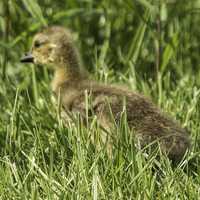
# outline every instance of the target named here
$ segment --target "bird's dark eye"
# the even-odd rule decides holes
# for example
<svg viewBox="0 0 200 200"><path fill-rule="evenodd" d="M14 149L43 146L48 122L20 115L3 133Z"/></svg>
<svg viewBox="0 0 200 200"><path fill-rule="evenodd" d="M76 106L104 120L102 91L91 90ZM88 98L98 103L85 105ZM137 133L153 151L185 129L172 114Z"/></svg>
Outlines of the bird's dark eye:
<svg viewBox="0 0 200 200"><path fill-rule="evenodd" d="M42 43L36 40L34 44L34 46L35 48L39 48L42 44Z"/></svg>

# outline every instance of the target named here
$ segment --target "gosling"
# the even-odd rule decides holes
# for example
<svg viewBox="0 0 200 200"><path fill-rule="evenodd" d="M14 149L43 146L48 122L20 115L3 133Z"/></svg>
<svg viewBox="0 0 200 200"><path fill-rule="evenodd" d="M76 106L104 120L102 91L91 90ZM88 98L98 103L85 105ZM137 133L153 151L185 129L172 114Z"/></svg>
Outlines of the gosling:
<svg viewBox="0 0 200 200"><path fill-rule="evenodd" d="M144 147L153 142L158 141L160 148L163 153L167 154L169 158L175 161L180 161L190 146L190 140L187 131L180 126L179 123L173 120L165 114L148 99L137 93L122 87L101 84L89 78L89 74L83 66L77 49L72 38L70 31L62 27L56 26L46 28L41 32L35 35L32 47L30 52L21 58L21 62L31 62L37 64L50 66L54 72L54 77L51 85L52 89L56 96L60 98L62 106L67 118L69 117L69 113L73 113L78 112L85 119L86 108L85 93L87 91L92 100L91 104L89 108L88 115L96 116L99 124L106 130L113 130L113 117L116 123L120 121L120 117L124 109L124 98L125 100L125 107L127 118L127 122L135 139L134 141L139 141L140 147ZM104 138L105 143L108 140ZM108 142L112 145L111 141Z"/></svg>

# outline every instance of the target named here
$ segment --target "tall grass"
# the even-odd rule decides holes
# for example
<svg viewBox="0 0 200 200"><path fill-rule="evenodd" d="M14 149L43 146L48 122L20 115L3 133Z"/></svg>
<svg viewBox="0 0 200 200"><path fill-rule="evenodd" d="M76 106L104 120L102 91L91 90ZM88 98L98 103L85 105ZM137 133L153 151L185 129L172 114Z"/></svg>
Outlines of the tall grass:
<svg viewBox="0 0 200 200"><path fill-rule="evenodd" d="M200 21L199 14L200 0L188 1L184 0L180 1L114 0L84 0L80 1L72 0L62 0L58 1L46 0L41 1L31 0L27 1L3 0L0 3L0 124L0 199L161 199L198 199L200 195L199 188L199 176L200 126L199 122L200 114L200 88L199 51L200 29L198 25ZM116 128L117 140L113 149L113 159L109 158L104 145L99 151L90 140L91 135L95 136L95 140L101 144L100 136L103 132L98 126L95 118L85 127L82 122L80 116L75 116L75 121L66 128L60 119L57 107L52 103L49 85L52 74L46 69L23 65L19 61L21 55L29 49L33 34L44 26L54 24L61 25L72 29L83 58L85 65L98 81L109 83L117 82L121 84L125 84L133 90L137 90L152 98L155 103L178 120L189 130L193 143L191 151L179 165L175 167L164 157L155 160L156 152L147 156L145 152L136 150L129 136L129 131L124 117Z"/></svg>

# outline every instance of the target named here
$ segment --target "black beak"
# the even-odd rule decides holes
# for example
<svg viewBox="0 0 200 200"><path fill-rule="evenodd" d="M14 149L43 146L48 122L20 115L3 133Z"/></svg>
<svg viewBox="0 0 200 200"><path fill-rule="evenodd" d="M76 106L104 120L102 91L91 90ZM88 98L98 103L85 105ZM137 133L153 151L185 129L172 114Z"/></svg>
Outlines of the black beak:
<svg viewBox="0 0 200 200"><path fill-rule="evenodd" d="M20 62L25 63L33 63L34 62L34 58L31 53L26 53L20 60Z"/></svg>

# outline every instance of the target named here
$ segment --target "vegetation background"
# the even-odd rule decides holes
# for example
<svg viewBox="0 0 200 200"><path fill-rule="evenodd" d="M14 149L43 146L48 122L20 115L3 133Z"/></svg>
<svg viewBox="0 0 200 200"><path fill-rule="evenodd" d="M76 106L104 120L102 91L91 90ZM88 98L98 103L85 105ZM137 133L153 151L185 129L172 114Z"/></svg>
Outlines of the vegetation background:
<svg viewBox="0 0 200 200"><path fill-rule="evenodd" d="M0 147L0 199L100 199L200 199L200 167L199 163L200 139L200 97L200 5L200 0L100 0L0 0ZM32 36L43 26L56 24L72 29L86 67L92 73L97 80L107 83L115 82L128 85L132 90L137 90L152 98L155 103L182 123L190 132L193 144L190 154L177 166L172 166L169 160L163 157L158 161L154 155L145 156L144 152L135 150L128 134L128 129L122 118L121 126L115 128L120 140L114 152L113 160L108 159L105 148L98 152L89 140L90 134L95 134L97 138L101 132L94 120L87 128L83 126L81 120L77 116L76 125L68 128L63 127L56 108L51 102L51 94L49 87L52 74L45 69L19 63L20 58L30 47Z"/></svg>

